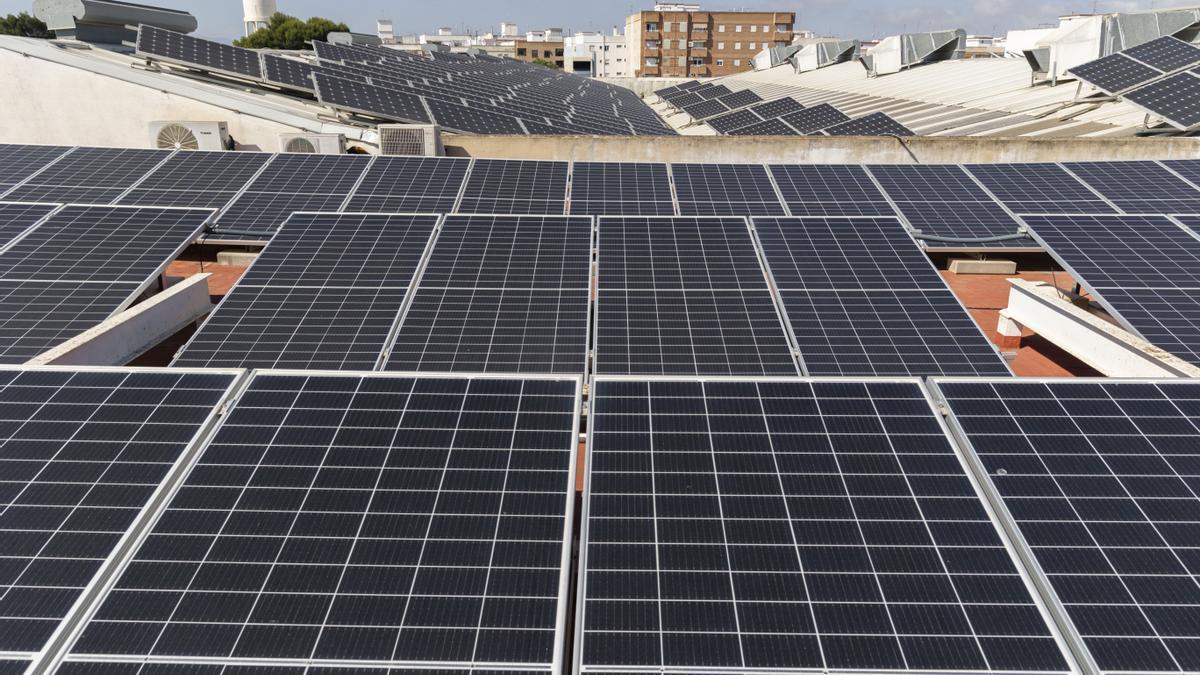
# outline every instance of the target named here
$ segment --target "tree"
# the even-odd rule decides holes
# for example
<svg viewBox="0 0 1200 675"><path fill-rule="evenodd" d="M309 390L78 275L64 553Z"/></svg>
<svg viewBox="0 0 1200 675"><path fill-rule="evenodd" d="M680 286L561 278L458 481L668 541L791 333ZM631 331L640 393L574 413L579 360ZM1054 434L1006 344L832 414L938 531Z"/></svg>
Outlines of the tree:
<svg viewBox="0 0 1200 675"><path fill-rule="evenodd" d="M24 11L18 14L10 14L0 19L0 34L21 36L35 38L50 39L55 37L54 33L48 30L47 24Z"/></svg>
<svg viewBox="0 0 1200 675"><path fill-rule="evenodd" d="M316 40L324 41L330 32L349 32L348 26L343 23L337 23L321 17L312 17L306 21L281 13L276 13L269 19L268 26L234 42L234 46L256 49L273 49L292 50L307 49L306 43Z"/></svg>
<svg viewBox="0 0 1200 675"><path fill-rule="evenodd" d="M559 70L560 68L557 64L551 61L539 58L532 60L532 64L541 66L555 70Z"/></svg>

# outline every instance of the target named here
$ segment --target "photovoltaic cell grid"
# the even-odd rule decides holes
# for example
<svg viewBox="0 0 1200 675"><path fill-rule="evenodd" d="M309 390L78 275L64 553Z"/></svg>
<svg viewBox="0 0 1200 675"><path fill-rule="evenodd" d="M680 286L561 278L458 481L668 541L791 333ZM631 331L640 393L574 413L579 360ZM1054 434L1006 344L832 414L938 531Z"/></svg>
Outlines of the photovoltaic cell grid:
<svg viewBox="0 0 1200 675"><path fill-rule="evenodd" d="M674 375L746 375L797 374L797 365L745 220L737 217L676 218L603 217L599 219L599 293L597 298L595 372L602 374Z"/></svg>
<svg viewBox="0 0 1200 675"><path fill-rule="evenodd" d="M482 159L473 163L461 201L458 212L472 214L511 214L560 215L565 214L569 164L565 162L502 160Z"/></svg>
<svg viewBox="0 0 1200 675"><path fill-rule="evenodd" d="M1168 73L1195 65L1200 63L1200 48L1172 36L1167 35L1126 49L1122 53L1156 69Z"/></svg>
<svg viewBox="0 0 1200 675"><path fill-rule="evenodd" d="M48 165L65 154L71 148L56 146L22 145L0 145L0 190L6 191Z"/></svg>
<svg viewBox="0 0 1200 675"><path fill-rule="evenodd" d="M315 91L312 74L317 71L317 67L307 62L286 58L272 54L262 54L263 74L266 81L292 88L311 92Z"/></svg>
<svg viewBox="0 0 1200 675"><path fill-rule="evenodd" d="M176 358L174 366L280 368L370 371L376 369L390 337L440 216L432 215L300 214L292 217Z"/></svg>
<svg viewBox="0 0 1200 675"><path fill-rule="evenodd" d="M184 64L193 64L212 70L257 79L262 79L262 70L258 52L212 41L195 38L187 35L143 24L139 26L135 52L140 56L163 59Z"/></svg>
<svg viewBox="0 0 1200 675"><path fill-rule="evenodd" d="M780 119L772 119L731 131L726 135L751 136L791 136L798 135L795 130Z"/></svg>
<svg viewBox="0 0 1200 675"><path fill-rule="evenodd" d="M39 653L139 518L154 495L166 489L162 485L229 392L237 376L220 372L203 373L109 370L30 370L0 369L0 424L4 439L0 452L0 652Z"/></svg>
<svg viewBox="0 0 1200 675"><path fill-rule="evenodd" d="M471 162L464 159L385 156L377 156L344 210L351 212L372 213L447 213L452 211Z"/></svg>
<svg viewBox="0 0 1200 675"><path fill-rule="evenodd" d="M1107 216L1056 216L1026 217L1026 221L1051 252L1093 294L1128 326L1152 343L1196 365L1200 365L1200 277L1196 270L1200 260L1200 239L1164 216L1111 215Z"/></svg>
<svg viewBox="0 0 1200 675"><path fill-rule="evenodd" d="M259 372L243 394L71 650L74 658L207 660L246 665L253 659L297 659L315 666L350 660L397 666L423 664L456 668L507 666L544 671L560 666L562 641L579 404L580 380L408 378Z"/></svg>
<svg viewBox="0 0 1200 675"><path fill-rule="evenodd" d="M666 164L575 162L572 168L570 212L576 215L645 215L656 216L675 215L670 179Z"/></svg>
<svg viewBox="0 0 1200 675"><path fill-rule="evenodd" d="M824 103L816 106L782 116L782 120L801 134L809 134L835 125L851 119L832 105Z"/></svg>
<svg viewBox="0 0 1200 675"><path fill-rule="evenodd" d="M1021 225L1007 212L958 165L873 165L867 168L912 227L924 234L942 237L964 243L974 240L1016 235ZM1029 247L1033 245L1027 238L1013 240L989 241L981 244L986 247ZM930 242L930 246L944 245L944 242Z"/></svg>
<svg viewBox="0 0 1200 675"><path fill-rule="evenodd" d="M1109 94L1117 94L1162 76L1163 72L1131 59L1120 52L1071 68L1070 74Z"/></svg>
<svg viewBox="0 0 1200 675"><path fill-rule="evenodd" d="M1150 214L1200 213L1200 191L1157 163L1149 161L1117 161L1104 162L1068 163L1065 167L1126 213Z"/></svg>
<svg viewBox="0 0 1200 675"><path fill-rule="evenodd" d="M59 205L51 204L42 204L10 202L0 202L0 247L7 245L56 209Z"/></svg>
<svg viewBox="0 0 1200 675"><path fill-rule="evenodd" d="M1195 530L1200 514L1195 482L1200 435L1195 422L1200 409L1200 386L1187 382L992 382L939 380L936 385L995 490L1101 672L1193 672L1200 668L1200 623L1197 619L1200 592Z"/></svg>
<svg viewBox="0 0 1200 675"><path fill-rule="evenodd" d="M351 193L368 166L369 158L348 155L279 154L247 188L245 192L220 215L214 233L224 239L228 234L220 230L257 233L269 237L295 212L338 211Z"/></svg>
<svg viewBox="0 0 1200 675"><path fill-rule="evenodd" d="M25 660L0 660L0 675L22 675L32 662Z"/></svg>
<svg viewBox="0 0 1200 675"><path fill-rule="evenodd" d="M189 151L174 154L116 203L126 205L170 206L220 209L228 204L274 156L267 153L235 152L207 152Z"/></svg>
<svg viewBox="0 0 1200 675"><path fill-rule="evenodd" d="M593 222L591 217L537 216L446 216L412 302L407 309L386 366L389 371L404 371L585 374L587 365Z"/></svg>
<svg viewBox="0 0 1200 675"><path fill-rule="evenodd" d="M158 150L142 149L78 148L6 194L4 199L12 201L106 204L113 203L167 157L167 153Z"/></svg>
<svg viewBox="0 0 1200 675"><path fill-rule="evenodd" d="M1200 124L1200 77L1189 70L1181 73L1156 81L1128 92L1123 96L1125 100L1150 112L1161 117L1169 123L1182 130L1189 130Z"/></svg>
<svg viewBox="0 0 1200 675"><path fill-rule="evenodd" d="M614 667L699 674L722 668L771 671L1062 672L1070 669L1041 611L917 381L623 381L601 377L594 388L580 599L579 658L583 672Z"/></svg>
<svg viewBox="0 0 1200 675"><path fill-rule="evenodd" d="M847 121L828 127L823 130L825 134L832 136L913 136L914 132L885 113L877 112L863 117Z"/></svg>
<svg viewBox="0 0 1200 675"><path fill-rule="evenodd" d="M927 258L895 218L755 218L755 228L807 372L812 375L849 376L882 375L1008 375L1007 366Z"/></svg>
<svg viewBox="0 0 1200 675"><path fill-rule="evenodd" d="M421 97L395 89L382 87L330 75L324 72L316 72L313 76L318 99L321 103L344 109L382 117L387 120L404 123L432 123Z"/></svg>
<svg viewBox="0 0 1200 675"><path fill-rule="evenodd" d="M128 284L10 281L0 279L0 363L24 363L102 323L131 301L135 289Z"/></svg>
<svg viewBox="0 0 1200 675"><path fill-rule="evenodd" d="M1002 203L1017 214L1089 213L1116 213L1115 209L1098 195L1060 166L1052 163L1032 163L1028 164L986 164L968 165L963 167L978 180Z"/></svg>
<svg viewBox="0 0 1200 675"><path fill-rule="evenodd" d="M781 98L752 106L750 109L764 119L771 119L781 117L787 114L797 112L804 109L804 105L792 98Z"/></svg>
<svg viewBox="0 0 1200 675"><path fill-rule="evenodd" d="M727 134L744 127L756 125L764 121L763 118L758 115L750 109L744 109L729 113L707 120L707 124L715 130L723 134Z"/></svg>
<svg viewBox="0 0 1200 675"><path fill-rule="evenodd" d="M790 164L786 165L771 165L769 169L792 216L895 216L895 211L880 190L861 166L845 165L809 165Z"/></svg>
<svg viewBox="0 0 1200 675"><path fill-rule="evenodd" d="M764 167L760 165L711 164L672 164L671 168L674 180L681 214L687 216L786 215Z"/></svg>

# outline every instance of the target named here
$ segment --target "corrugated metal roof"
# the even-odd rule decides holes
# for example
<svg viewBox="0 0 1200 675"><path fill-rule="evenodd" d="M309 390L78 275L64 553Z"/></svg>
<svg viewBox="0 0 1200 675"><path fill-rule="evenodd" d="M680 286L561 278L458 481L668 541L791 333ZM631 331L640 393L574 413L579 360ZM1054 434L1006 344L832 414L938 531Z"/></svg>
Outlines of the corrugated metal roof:
<svg viewBox="0 0 1200 675"><path fill-rule="evenodd" d="M805 73L796 73L790 64L719 79L733 91L751 89L767 100L791 96L807 106L827 102L855 117L879 111L886 112L921 135L1006 136L1062 136L1131 135L1143 128L1144 113L1123 101L1074 101L1077 89L1074 82L1053 86L1046 82L1034 85L1029 66L1023 59L969 59L939 62L872 79L859 63L848 62ZM686 126L686 114L669 118L684 133L713 133Z"/></svg>

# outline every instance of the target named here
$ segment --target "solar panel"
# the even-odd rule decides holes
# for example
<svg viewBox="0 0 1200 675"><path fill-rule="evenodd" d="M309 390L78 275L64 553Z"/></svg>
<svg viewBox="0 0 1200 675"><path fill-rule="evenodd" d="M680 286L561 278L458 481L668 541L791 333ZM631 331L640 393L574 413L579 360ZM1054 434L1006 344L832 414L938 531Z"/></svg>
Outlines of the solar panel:
<svg viewBox="0 0 1200 675"><path fill-rule="evenodd" d="M43 281L12 281L0 279L0 363L17 364L26 362L98 325L129 305L140 292L140 287L122 283L86 283Z"/></svg>
<svg viewBox="0 0 1200 675"><path fill-rule="evenodd" d="M965 441L979 474L987 476L987 489L997 495L1034 568L1044 577L1048 596L1061 606L1099 672L1173 673L1200 670L1194 613L1200 597L1195 580L1195 522L1200 509L1192 479L1200 445L1195 419L1200 390L1194 383L1179 381L979 381L937 380L936 385Z"/></svg>
<svg viewBox="0 0 1200 675"><path fill-rule="evenodd" d="M58 146L18 145L0 144L0 190L7 190L12 186L23 181L64 155L71 148Z"/></svg>
<svg viewBox="0 0 1200 675"><path fill-rule="evenodd" d="M751 107L750 109L764 119L771 119L781 117L785 115L803 110L806 107L798 101L789 97L787 97L765 102Z"/></svg>
<svg viewBox="0 0 1200 675"><path fill-rule="evenodd" d="M376 86L348 79L333 76L323 72L317 72L312 75L318 99L321 103L345 110L378 117L401 123L432 123L420 97L393 89Z"/></svg>
<svg viewBox="0 0 1200 675"><path fill-rule="evenodd" d="M665 100L673 106L679 109L683 109L683 107L696 104L706 100L703 96L698 93L690 92L683 92L675 95L666 97Z"/></svg>
<svg viewBox="0 0 1200 675"><path fill-rule="evenodd" d="M238 378L236 373L214 371L209 373L108 369L0 369L0 423L5 429L5 441L0 454L0 529L0 554L4 562L3 601L0 605L0 653L35 655L44 649L63 621L80 610L75 603L115 568L123 545L135 538L149 516L145 509L170 491L170 485L184 469L188 450L208 424Z"/></svg>
<svg viewBox="0 0 1200 675"><path fill-rule="evenodd" d="M576 653L580 671L728 672L1064 672L1072 669L1041 607L918 381L753 381L646 381L596 378L591 406Z"/></svg>
<svg viewBox="0 0 1200 675"><path fill-rule="evenodd" d="M745 136L791 136L798 135L796 131L785 123L780 119L772 119L748 126L739 128L729 132L728 135Z"/></svg>
<svg viewBox="0 0 1200 675"><path fill-rule="evenodd" d="M263 659L317 666L355 662L486 671L508 667L545 673L562 671L564 631L581 385L579 379L430 378L261 372L256 374L70 651L73 659L250 665Z"/></svg>
<svg viewBox="0 0 1200 675"><path fill-rule="evenodd" d="M730 107L718 100L713 99L703 101L682 107L682 110L695 120L703 120L707 118L716 116L729 111Z"/></svg>
<svg viewBox="0 0 1200 675"><path fill-rule="evenodd" d="M966 244L978 239L983 247L1031 247L1032 243L1025 239L986 241L991 238L1016 235L1021 225L958 165L873 165L867 168L912 227L924 234L948 239L957 244ZM944 242L931 242L932 246L946 245Z"/></svg>
<svg viewBox="0 0 1200 675"><path fill-rule="evenodd" d="M451 216L446 216L410 306L404 315L386 369L397 371L547 373L586 373L589 330L593 220L589 217L539 216Z"/></svg>
<svg viewBox="0 0 1200 675"><path fill-rule="evenodd" d="M205 70L220 72L261 80L263 74L258 52L222 43L198 38L149 25L141 24L138 29L136 48L137 55L186 65L199 66Z"/></svg>
<svg viewBox="0 0 1200 675"><path fill-rule="evenodd" d="M23 280L124 283L139 286L158 274L185 246L194 241L212 214L211 210L187 209L168 209L156 207L95 207L70 205L59 210L31 232L0 253L0 279Z"/></svg>
<svg viewBox="0 0 1200 675"><path fill-rule="evenodd" d="M719 100L725 105L731 109L735 109L745 107L762 101L761 97L751 89L747 89L723 96Z"/></svg>
<svg viewBox="0 0 1200 675"><path fill-rule="evenodd" d="M0 675L22 675L31 664L31 661L25 660L2 660L0 663Z"/></svg>
<svg viewBox="0 0 1200 675"><path fill-rule="evenodd" d="M44 204L13 202L0 202L0 250L16 239L60 206L56 204Z"/></svg>
<svg viewBox="0 0 1200 675"><path fill-rule="evenodd" d="M1162 72L1138 62L1119 52L1078 66L1072 67L1068 73L1106 93L1115 95L1144 83L1149 82L1162 76Z"/></svg>
<svg viewBox="0 0 1200 675"><path fill-rule="evenodd" d="M461 213L499 214L531 214L560 215L565 213L569 165L565 162L504 160L474 160L458 210Z"/></svg>
<svg viewBox="0 0 1200 675"><path fill-rule="evenodd" d="M1200 213L1200 191L1159 164L1149 161L1115 161L1101 162L1068 163L1063 165L1070 171L1126 213L1151 214Z"/></svg>
<svg viewBox="0 0 1200 675"><path fill-rule="evenodd" d="M168 153L159 150L137 149L77 148L71 153L6 194L4 198L11 201L19 201L102 204L112 203L168 157Z"/></svg>
<svg viewBox="0 0 1200 675"><path fill-rule="evenodd" d="M1003 360L896 218L811 218L755 218L754 223L764 254L809 375L1004 375L1010 373Z"/></svg>
<svg viewBox="0 0 1200 675"><path fill-rule="evenodd" d="M345 211L368 213L444 213L452 211L470 165L467 159L389 156L378 156L372 163L361 183L346 205Z"/></svg>
<svg viewBox="0 0 1200 675"><path fill-rule="evenodd" d="M1048 249L1090 293L1127 326L1155 345L1200 366L1200 305L1196 297L1200 290L1200 274L1195 270L1200 258L1200 242L1195 235L1163 216L1029 216L1026 220L1038 238L1046 243Z"/></svg>
<svg viewBox="0 0 1200 675"><path fill-rule="evenodd" d="M1002 203L1015 213L1022 214L1083 213L1116 213L1115 209L1099 195L1057 164L1049 163L1030 163L1026 164L976 164L963 167Z"/></svg>
<svg viewBox="0 0 1200 675"><path fill-rule="evenodd" d="M746 222L743 218L663 218L605 217L599 218L599 292L597 298L595 373L656 375L663 374L745 375L797 374L796 364Z"/></svg>
<svg viewBox="0 0 1200 675"><path fill-rule="evenodd" d="M1177 38L1167 35L1124 50L1122 53L1143 63L1166 73L1190 67L1200 63L1200 48Z"/></svg>
<svg viewBox="0 0 1200 675"><path fill-rule="evenodd" d="M812 133L835 125L850 120L849 117L830 104L822 103L822 104L807 108L803 110L782 116L782 120L801 134Z"/></svg>
<svg viewBox="0 0 1200 675"><path fill-rule="evenodd" d="M671 168L682 215L786 215L763 165L707 164L672 164Z"/></svg>
<svg viewBox="0 0 1200 675"><path fill-rule="evenodd" d="M743 109L715 117L707 120L707 124L720 133L727 134L741 128L761 123L763 119L749 109Z"/></svg>
<svg viewBox="0 0 1200 675"><path fill-rule="evenodd" d="M1173 172L1177 174L1193 184L1200 184L1200 160L1170 160L1159 162Z"/></svg>
<svg viewBox="0 0 1200 675"><path fill-rule="evenodd" d="M1200 76L1191 72L1183 72L1124 93L1124 99L1160 117L1181 130L1189 130L1200 124Z"/></svg>
<svg viewBox="0 0 1200 675"><path fill-rule="evenodd" d="M878 112L859 118L850 120L828 127L823 130L825 134L832 136L911 136L915 133L885 113Z"/></svg>
<svg viewBox="0 0 1200 675"><path fill-rule="evenodd" d="M305 61L287 58L273 54L262 54L263 77L268 82L303 91L315 92L315 87L312 76L318 70L317 66Z"/></svg>
<svg viewBox="0 0 1200 675"><path fill-rule="evenodd" d="M234 199L240 190L247 185L274 156L266 153L236 152L181 152L173 155L119 200L119 204L208 208L222 208Z"/></svg>
<svg viewBox="0 0 1200 675"><path fill-rule="evenodd" d="M574 162L572 169L570 212L577 215L675 215L675 210L668 171L666 164L599 162Z"/></svg>
<svg viewBox="0 0 1200 675"><path fill-rule="evenodd" d="M279 154L267 167L219 217L217 223L219 229L261 233L269 237L293 212L338 211L347 199L368 167L369 158L351 155Z"/></svg>
<svg viewBox="0 0 1200 675"><path fill-rule="evenodd" d="M892 216L896 213L862 166L846 165L810 165L788 164L784 165L771 165L769 169L791 213L798 216Z"/></svg>
<svg viewBox="0 0 1200 675"><path fill-rule="evenodd" d="M300 214L293 215L179 355L173 365L189 367L241 367L344 370L375 370L395 327L408 291L440 217L432 215Z"/></svg>
<svg viewBox="0 0 1200 675"><path fill-rule="evenodd" d="M726 86L724 85L715 85L702 89L697 88L691 91L699 93L706 99L715 99L726 95L733 92Z"/></svg>
<svg viewBox="0 0 1200 675"><path fill-rule="evenodd" d="M497 109L484 109L477 107L469 107L435 99L428 99L426 102L435 119L436 123L450 129L462 132L489 134L526 135L526 130L516 118L502 113ZM548 133L545 127L538 127L538 133Z"/></svg>

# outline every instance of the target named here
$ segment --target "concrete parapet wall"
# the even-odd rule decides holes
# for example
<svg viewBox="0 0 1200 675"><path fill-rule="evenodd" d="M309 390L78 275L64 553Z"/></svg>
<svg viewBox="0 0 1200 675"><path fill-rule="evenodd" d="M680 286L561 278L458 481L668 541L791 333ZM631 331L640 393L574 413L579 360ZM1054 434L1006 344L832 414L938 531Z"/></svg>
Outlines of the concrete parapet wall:
<svg viewBox="0 0 1200 675"><path fill-rule="evenodd" d="M952 164L973 163L1096 161L1200 158L1200 138L1130 138L1108 139L919 137L911 138L806 137L670 136L666 137L520 136L454 136L446 136L447 155L504 158L589 161L747 163L812 163L823 164L902 163Z"/></svg>

